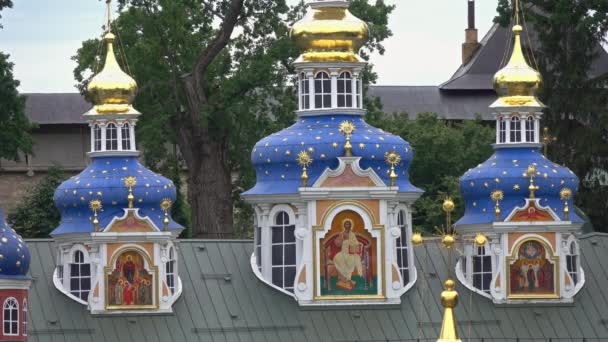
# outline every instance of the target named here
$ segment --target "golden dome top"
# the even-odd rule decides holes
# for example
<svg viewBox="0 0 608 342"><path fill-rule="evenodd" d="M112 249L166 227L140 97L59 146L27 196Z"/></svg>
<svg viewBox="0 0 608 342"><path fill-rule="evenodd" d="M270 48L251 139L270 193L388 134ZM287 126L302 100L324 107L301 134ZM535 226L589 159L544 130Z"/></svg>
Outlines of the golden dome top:
<svg viewBox="0 0 608 342"><path fill-rule="evenodd" d="M93 111L97 114L125 114L138 113L131 107L137 91L137 85L134 79L123 71L120 67L115 57L113 43L116 37L109 31L104 37L107 46L107 50L104 67L98 74L93 77L88 85L87 90L88 94L94 105Z"/></svg>
<svg viewBox="0 0 608 342"><path fill-rule="evenodd" d="M536 70L529 66L524 56L521 44L521 34L523 30L522 26L518 25L514 25L512 31L514 35L514 42L513 51L509 61L506 66L497 72L494 77L494 88L500 97L499 101L505 105L518 106L543 106L536 98L537 93L542 85L542 78L540 73Z"/></svg>
<svg viewBox="0 0 608 342"><path fill-rule="evenodd" d="M357 54L366 41L369 35L369 29L366 23L353 15L348 11L349 2L345 0L316 0L310 3L310 9L302 19L294 24L290 32L290 36L302 51L302 53L297 62L363 62Z"/></svg>

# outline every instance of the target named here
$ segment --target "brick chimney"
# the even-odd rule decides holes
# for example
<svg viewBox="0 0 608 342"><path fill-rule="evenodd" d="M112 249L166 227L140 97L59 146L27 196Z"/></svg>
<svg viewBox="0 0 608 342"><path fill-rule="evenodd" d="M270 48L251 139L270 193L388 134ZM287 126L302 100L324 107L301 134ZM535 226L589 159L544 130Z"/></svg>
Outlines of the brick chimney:
<svg viewBox="0 0 608 342"><path fill-rule="evenodd" d="M468 0L468 27L465 31L465 41L462 45L462 64L465 65L470 61L474 54L480 46L478 39L478 31L475 27L475 0Z"/></svg>

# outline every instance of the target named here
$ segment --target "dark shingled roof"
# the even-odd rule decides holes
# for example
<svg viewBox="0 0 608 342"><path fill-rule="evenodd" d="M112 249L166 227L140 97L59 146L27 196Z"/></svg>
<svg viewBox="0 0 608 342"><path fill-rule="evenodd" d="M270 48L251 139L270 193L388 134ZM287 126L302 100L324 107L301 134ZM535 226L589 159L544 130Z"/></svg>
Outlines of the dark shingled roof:
<svg viewBox="0 0 608 342"><path fill-rule="evenodd" d="M443 118L453 120L472 120L478 114L485 120L494 120L493 114L489 107L497 98L496 93L492 90L454 91L446 92L435 86L370 86L368 96L379 97L383 105L383 112L391 114L405 112L409 114L411 118L415 118L419 113L432 112L437 114Z"/></svg>
<svg viewBox="0 0 608 342"><path fill-rule="evenodd" d="M258 280L251 271L250 260L253 245L252 241L181 240L179 269L184 291L181 297L174 306L175 313L171 315L92 317L85 307L69 299L54 288L52 278L57 248L51 240L27 240L32 256L31 275L34 279L30 294L29 329L29 341L146 341L150 342L217 341L417 341L435 341L441 329L442 309L439 296L447 273L447 254L435 244L430 243L416 249L419 278L414 287L403 296L401 306L332 307L300 308L293 299L272 289ZM537 305L499 306L459 285L460 303L456 311L462 341L535 341L608 341L608 235L595 233L583 237L581 241L581 261L585 271L586 283L571 305Z"/></svg>
<svg viewBox="0 0 608 342"><path fill-rule="evenodd" d="M509 46L508 40L511 36L510 32L510 28L505 28L495 24L488 32L480 42L481 46L474 55L470 62L461 66L449 80L439 86L443 90L493 90L493 77L500 67L506 47ZM598 43L596 49L597 56L594 60L588 75L590 79L597 78L608 73L608 52ZM528 25L522 39L525 46L528 41L533 45L538 44L537 35L532 25ZM529 34L529 40L526 34Z"/></svg>
<svg viewBox="0 0 608 342"><path fill-rule="evenodd" d="M81 116L93 106L79 93L27 93L23 96L26 96L26 116L33 122L40 125L51 124L83 124L86 122Z"/></svg>

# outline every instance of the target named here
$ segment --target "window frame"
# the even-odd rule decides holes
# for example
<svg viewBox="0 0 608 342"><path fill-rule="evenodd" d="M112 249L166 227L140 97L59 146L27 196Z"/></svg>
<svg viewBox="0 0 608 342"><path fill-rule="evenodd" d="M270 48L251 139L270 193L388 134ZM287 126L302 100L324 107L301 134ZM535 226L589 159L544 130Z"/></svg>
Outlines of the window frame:
<svg viewBox="0 0 608 342"><path fill-rule="evenodd" d="M330 75L327 71L320 71L315 74L314 81L315 109L327 109L332 108L332 81Z"/></svg>
<svg viewBox="0 0 608 342"><path fill-rule="evenodd" d="M119 146L118 143L119 143L118 138L118 127L116 123L112 122L110 122L106 127L106 151L117 151Z"/></svg>
<svg viewBox="0 0 608 342"><path fill-rule="evenodd" d="M530 116L526 119L525 124L525 136L526 142L530 142L532 143L536 141L535 133L535 128L536 124L534 116Z"/></svg>
<svg viewBox="0 0 608 342"><path fill-rule="evenodd" d="M470 271L471 273L471 284L474 288L487 294L490 294L491 290L491 284L493 277L493 260L490 250L489 246L490 245L486 244L482 246L473 245L473 252L471 256L472 266ZM484 267L487 261L490 263L488 271L484 271ZM479 267L479 271L476 271L476 260L479 260L480 263ZM480 286L476 283L476 276L479 276ZM486 280L487 275L491 276ZM480 250L483 251L481 255Z"/></svg>
<svg viewBox="0 0 608 342"><path fill-rule="evenodd" d="M102 137L102 129L100 125L98 124L94 124L93 129L93 145L92 147L93 151L101 151L102 149L103 144Z"/></svg>
<svg viewBox="0 0 608 342"><path fill-rule="evenodd" d="M310 93L311 93L310 88L310 83L308 78L305 72L302 72L300 75L299 85L300 97L300 110L309 110L311 106Z"/></svg>
<svg viewBox="0 0 608 342"><path fill-rule="evenodd" d="M410 249L409 240L410 242L409 231L407 221L407 211L403 208L399 208L397 215L397 226L401 231L400 237L395 240L395 247L398 269L402 277L403 283L403 287L410 283L411 277L410 269L411 271ZM403 262L405 257L405 263Z"/></svg>
<svg viewBox="0 0 608 342"><path fill-rule="evenodd" d="M27 336L28 332L28 303L27 299L25 299L23 300L22 311L22 334L23 336Z"/></svg>
<svg viewBox="0 0 608 342"><path fill-rule="evenodd" d="M121 139L120 146L123 151L130 151L131 149L131 136L130 127L131 129L129 122L126 122L120 127L121 131Z"/></svg>
<svg viewBox="0 0 608 342"><path fill-rule="evenodd" d="M86 251L81 248L77 248L70 252L70 262L68 263L69 275L68 279L69 289L69 293L76 298L85 302L87 302L91 289L91 283L92 279L91 270L91 265L89 261L88 254ZM75 279L78 283L80 288L76 289L73 288L72 283ZM88 276L82 276L83 270L87 269L88 266ZM74 275L74 266L77 265L78 275ZM88 288L85 288L84 283L87 278L89 281ZM79 254L82 255L82 260L78 261L77 257Z"/></svg>
<svg viewBox="0 0 608 342"><path fill-rule="evenodd" d="M295 236L295 215L291 212L287 210L279 209L272 216L272 225L270 226L271 232L270 248L271 252L270 276L271 276L270 282L274 285L286 291L293 293L294 291L296 267L297 267L297 242ZM293 264L287 264L286 262L287 246L293 246ZM274 262L274 251L279 245L282 253L281 262L276 264ZM280 269L281 275L280 283L275 282L274 275L273 277L275 269ZM275 242L275 238L274 234L278 232L278 230L281 230L281 241ZM293 233L292 241L287 241L286 236L290 229ZM290 279L286 276L288 271L293 271L294 275L294 279ZM279 215L282 215L282 222L279 222Z"/></svg>
<svg viewBox="0 0 608 342"><path fill-rule="evenodd" d="M512 116L510 119L510 142L513 143L518 143L522 142L522 127L521 120L519 116Z"/></svg>
<svg viewBox="0 0 608 342"><path fill-rule="evenodd" d="M506 143L507 137L507 123L503 116L500 116L498 122L498 130L499 134L498 139L499 137L498 143Z"/></svg>
<svg viewBox="0 0 608 342"><path fill-rule="evenodd" d="M578 265L579 259L578 246L575 240L570 240L567 245L568 247L566 253L566 270L568 274L573 282L575 287L580 281L579 269Z"/></svg>
<svg viewBox="0 0 608 342"><path fill-rule="evenodd" d="M176 286L176 266L175 251L173 246L170 246L168 252L168 258L165 264L165 275L167 286L171 294L175 294Z"/></svg>
<svg viewBox="0 0 608 342"><path fill-rule="evenodd" d="M14 297L9 297L4 300L3 306L3 336L19 336L19 328L20 323L19 320L20 316L19 309L19 301ZM6 320L6 311L9 310L9 321ZM13 316L14 312L12 311L16 311L16 320L13 320ZM9 325L9 330L7 333L7 326L7 322ZM12 332L14 327L16 328L16 332ZM9 308L8 305L12 305Z"/></svg>
<svg viewBox="0 0 608 342"><path fill-rule="evenodd" d="M350 71L344 71L339 74L337 81L337 90L336 88L337 96L337 108L354 108L353 91L353 77ZM341 100L344 101L341 106ZM340 90L342 86L342 92ZM350 100L350 105L348 104Z"/></svg>

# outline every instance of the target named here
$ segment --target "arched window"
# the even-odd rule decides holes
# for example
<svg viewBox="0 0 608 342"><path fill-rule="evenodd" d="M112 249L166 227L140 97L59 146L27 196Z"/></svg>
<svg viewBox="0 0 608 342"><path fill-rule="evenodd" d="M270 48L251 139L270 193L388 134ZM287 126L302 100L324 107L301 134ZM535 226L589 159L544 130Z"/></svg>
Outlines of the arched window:
<svg viewBox="0 0 608 342"><path fill-rule="evenodd" d="M119 150L118 149L118 134L116 125L113 123L111 123L107 125L106 132L106 150L111 151Z"/></svg>
<svg viewBox="0 0 608 342"><path fill-rule="evenodd" d="M506 141L506 122L502 116L500 118L499 116L499 121L498 126L499 124L499 143L505 143Z"/></svg>
<svg viewBox="0 0 608 342"><path fill-rule="evenodd" d="M169 255L168 260L166 263L166 282L168 287L172 294L175 293L175 261L174 248L171 247L169 250Z"/></svg>
<svg viewBox="0 0 608 342"><path fill-rule="evenodd" d="M255 248L256 264L259 271L261 272L262 266L262 260L261 249L262 251L261 227L257 226L259 227L256 227L254 232Z"/></svg>
<svg viewBox="0 0 608 342"><path fill-rule="evenodd" d="M305 73L301 73L300 78L300 108L303 110L310 109L310 84L308 78L307 78Z"/></svg>
<svg viewBox="0 0 608 342"><path fill-rule="evenodd" d="M97 124L95 124L93 130L94 138L94 142L93 151L100 151L102 147L102 134L100 126Z"/></svg>
<svg viewBox="0 0 608 342"><path fill-rule="evenodd" d="M131 150L130 130L130 126L129 123L124 123L124 124L121 129L122 140L121 143L122 150Z"/></svg>
<svg viewBox="0 0 608 342"><path fill-rule="evenodd" d="M344 108L345 107L349 108L353 107L352 90L352 78L350 72L342 72L338 79L337 89L337 93L338 107Z"/></svg>
<svg viewBox="0 0 608 342"><path fill-rule="evenodd" d="M19 335L19 305L17 299L10 297L5 300L3 307L3 320L4 326L3 331L5 336L9 335L14 336Z"/></svg>
<svg viewBox="0 0 608 342"><path fill-rule="evenodd" d="M331 108L331 80L329 76L326 72L319 72L315 77L315 108Z"/></svg>
<svg viewBox="0 0 608 342"><path fill-rule="evenodd" d="M492 258L489 254L487 250L486 246L476 246L474 254L472 257L473 265L472 275L473 281L473 286L478 289L485 292L490 293L490 283L492 279Z"/></svg>
<svg viewBox="0 0 608 342"><path fill-rule="evenodd" d="M296 270L296 250L295 229L295 225L291 224L289 215L284 211L280 211L275 217L274 225L272 227L272 283L288 291L293 292L293 287Z"/></svg>
<svg viewBox="0 0 608 342"><path fill-rule="evenodd" d="M567 270L575 285L579 282L578 276L578 266L577 264L578 260L578 255L576 246L575 242L571 242L568 250L568 254L566 256Z"/></svg>
<svg viewBox="0 0 608 342"><path fill-rule="evenodd" d="M87 301L91 285L91 279L90 264L85 262L85 257L83 251L78 250L73 253L73 261L70 265L70 293L75 296L82 300Z"/></svg>
<svg viewBox="0 0 608 342"><path fill-rule="evenodd" d="M510 132L510 142L512 143L521 142L522 137L521 136L521 122L519 117L513 116L515 117L511 117Z"/></svg>
<svg viewBox="0 0 608 342"><path fill-rule="evenodd" d="M526 133L526 142L534 142L535 140L535 121L534 117L530 116L531 117L528 117L525 123Z"/></svg>
<svg viewBox="0 0 608 342"><path fill-rule="evenodd" d="M408 243L409 239L407 234L406 215L404 210L400 210L398 214L397 223L399 228L401 232L401 236L397 239L396 243L397 261L400 272L402 276L404 285L409 283L409 271L408 248Z"/></svg>
<svg viewBox="0 0 608 342"><path fill-rule="evenodd" d="M27 326L28 322L27 311L28 313L27 299L24 299L23 303L22 314L22 335L27 336Z"/></svg>

